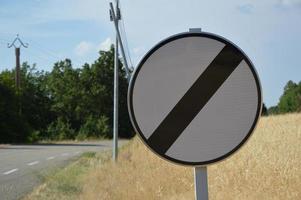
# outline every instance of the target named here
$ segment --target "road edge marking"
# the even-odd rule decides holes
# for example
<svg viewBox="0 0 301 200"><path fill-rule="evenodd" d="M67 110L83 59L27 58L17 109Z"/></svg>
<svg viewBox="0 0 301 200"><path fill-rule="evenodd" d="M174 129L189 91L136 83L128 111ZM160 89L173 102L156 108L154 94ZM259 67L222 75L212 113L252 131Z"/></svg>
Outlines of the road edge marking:
<svg viewBox="0 0 301 200"><path fill-rule="evenodd" d="M29 166L35 165L39 163L39 161L34 161L26 164Z"/></svg>
<svg viewBox="0 0 301 200"><path fill-rule="evenodd" d="M51 160L55 158L55 156L49 156L51 157L47 157L46 160Z"/></svg>
<svg viewBox="0 0 301 200"><path fill-rule="evenodd" d="M10 170L3 173L3 175L8 175L15 172L19 170L20 169L17 168Z"/></svg>

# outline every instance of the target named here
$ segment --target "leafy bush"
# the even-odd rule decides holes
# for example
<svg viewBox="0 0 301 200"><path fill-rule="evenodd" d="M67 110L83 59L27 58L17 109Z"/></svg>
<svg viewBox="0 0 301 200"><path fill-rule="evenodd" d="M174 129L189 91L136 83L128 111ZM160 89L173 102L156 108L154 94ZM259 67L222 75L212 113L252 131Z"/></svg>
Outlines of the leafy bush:
<svg viewBox="0 0 301 200"><path fill-rule="evenodd" d="M72 129L68 120L63 120L60 116L58 119L50 124L47 129L47 133L48 139L60 140L69 139L74 139L75 137L75 133L74 129Z"/></svg>
<svg viewBox="0 0 301 200"><path fill-rule="evenodd" d="M33 143L39 141L40 137L40 131L34 131L32 132L31 132L27 138L27 140L29 143Z"/></svg>
<svg viewBox="0 0 301 200"><path fill-rule="evenodd" d="M97 118L90 116L89 116L85 123L82 125L79 131L79 133L77 137L77 139L94 138L105 137L109 137L110 130L109 127L108 122L108 118L104 116L99 117L101 118Z"/></svg>

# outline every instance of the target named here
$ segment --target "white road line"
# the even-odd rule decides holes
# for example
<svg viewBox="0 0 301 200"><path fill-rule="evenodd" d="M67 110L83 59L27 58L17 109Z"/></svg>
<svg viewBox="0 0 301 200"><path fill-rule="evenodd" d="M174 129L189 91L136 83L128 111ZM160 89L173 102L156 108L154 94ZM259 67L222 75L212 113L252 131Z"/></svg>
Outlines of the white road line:
<svg viewBox="0 0 301 200"><path fill-rule="evenodd" d="M7 175L15 172L18 171L18 168L14 168L16 169L13 169L3 173L5 175Z"/></svg>
<svg viewBox="0 0 301 200"><path fill-rule="evenodd" d="M64 156L68 156L70 154L68 153L64 153L60 155Z"/></svg>
<svg viewBox="0 0 301 200"><path fill-rule="evenodd" d="M50 156L52 157L49 157L45 160L51 160L55 158L54 156Z"/></svg>
<svg viewBox="0 0 301 200"><path fill-rule="evenodd" d="M76 155L82 152L78 151L74 153Z"/></svg>
<svg viewBox="0 0 301 200"><path fill-rule="evenodd" d="M30 166L35 165L39 163L39 161L36 161L26 164Z"/></svg>

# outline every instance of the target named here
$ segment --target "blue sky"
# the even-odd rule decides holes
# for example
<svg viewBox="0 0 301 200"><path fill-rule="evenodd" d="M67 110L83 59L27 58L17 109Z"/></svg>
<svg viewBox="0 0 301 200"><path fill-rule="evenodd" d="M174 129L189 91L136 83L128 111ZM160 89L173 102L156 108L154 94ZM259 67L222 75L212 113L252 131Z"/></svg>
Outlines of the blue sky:
<svg viewBox="0 0 301 200"><path fill-rule="evenodd" d="M171 1L163 0L121 0L121 6L123 14L123 22L126 30L129 50L134 67L146 52L159 41L173 34L186 31L192 27L201 27L204 31L218 34L232 41L242 48L254 63L262 82L264 101L269 106L277 104L284 86L288 80L301 81L301 0L271 0L259 1L251 0L247 1L233 0L224 1L176 0ZM66 58L71 58L75 67L79 67L86 62L91 63L97 58L99 49L104 50L108 48L115 37L113 24L109 20L108 12L109 6L109 0L28 0L24 1L18 0L0 0L0 70L10 69L15 66L13 49L7 49L7 43L12 41L18 32L22 40L29 43L29 49L21 49L21 61L27 61L31 64L36 63L39 70L51 70L54 62Z"/></svg>

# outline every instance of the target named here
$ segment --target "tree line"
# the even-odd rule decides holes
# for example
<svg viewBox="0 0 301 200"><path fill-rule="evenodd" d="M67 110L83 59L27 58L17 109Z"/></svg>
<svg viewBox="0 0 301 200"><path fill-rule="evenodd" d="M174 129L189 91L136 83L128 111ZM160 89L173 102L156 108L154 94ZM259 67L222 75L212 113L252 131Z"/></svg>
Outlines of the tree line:
<svg viewBox="0 0 301 200"><path fill-rule="evenodd" d="M89 138L112 138L113 110L113 86L114 64L114 50L113 45L109 51L101 51L97 60L91 65L85 64L80 68L74 68L70 59L66 59L55 63L50 72L41 71L37 70L35 65L30 66L26 62L22 64L21 71L21 88L18 90L15 85L15 70L5 70L0 73L0 143L25 142L33 142L41 140L55 140L76 139L81 140ZM262 115L279 114L291 112L301 112L301 80L298 84L290 81L284 86L284 91L277 105L269 108L263 105ZM119 101L119 133L121 137L129 138L135 135L129 119L127 108L127 89L128 83L122 66L119 73L120 92ZM119 66L123 65L119 60Z"/></svg>
<svg viewBox="0 0 301 200"><path fill-rule="evenodd" d="M293 112L301 112L301 81L298 83L296 83L290 80L291 81L288 81L284 88L284 91L279 100L278 104L275 106L270 107L267 112L269 113L267 114L281 114Z"/></svg>
<svg viewBox="0 0 301 200"><path fill-rule="evenodd" d="M80 140L88 138L108 138L112 137L113 109L113 99L114 49L113 47L108 51L101 51L97 60L91 65L85 64L80 68L74 68L70 59L66 59L55 63L52 70L48 72L37 70L35 65L30 66L26 62L22 64L21 71L21 88L18 90L15 85L15 69L0 72L0 143L23 142L32 142L40 140L55 140L76 139ZM134 132L131 126L127 110L127 81L123 68L120 68L119 79L120 94L119 99L119 131L120 137L128 138L133 136Z"/></svg>

